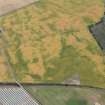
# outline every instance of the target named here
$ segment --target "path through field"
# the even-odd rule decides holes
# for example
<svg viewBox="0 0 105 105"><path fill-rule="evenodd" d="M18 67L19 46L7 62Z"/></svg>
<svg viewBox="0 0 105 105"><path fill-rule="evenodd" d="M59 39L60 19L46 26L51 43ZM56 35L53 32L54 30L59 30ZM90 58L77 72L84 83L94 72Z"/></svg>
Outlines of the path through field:
<svg viewBox="0 0 105 105"><path fill-rule="evenodd" d="M8 13L18 9L30 4L38 0L0 0L0 16L4 15Z"/></svg>

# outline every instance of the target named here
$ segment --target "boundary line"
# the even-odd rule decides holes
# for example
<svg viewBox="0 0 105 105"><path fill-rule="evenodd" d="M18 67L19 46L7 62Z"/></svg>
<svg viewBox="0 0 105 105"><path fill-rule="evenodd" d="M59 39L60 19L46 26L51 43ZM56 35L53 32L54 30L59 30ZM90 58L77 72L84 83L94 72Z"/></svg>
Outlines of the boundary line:
<svg viewBox="0 0 105 105"><path fill-rule="evenodd" d="M86 85L81 85L69 84L55 83L22 83L20 84L24 87L40 87L38 86L43 87L53 87L51 86L56 87L56 86L67 87L71 87L82 88L93 89L100 90L104 90L105 92L105 88L97 87ZM0 83L0 86L8 86L6 87L11 86L17 87L20 86L15 83Z"/></svg>

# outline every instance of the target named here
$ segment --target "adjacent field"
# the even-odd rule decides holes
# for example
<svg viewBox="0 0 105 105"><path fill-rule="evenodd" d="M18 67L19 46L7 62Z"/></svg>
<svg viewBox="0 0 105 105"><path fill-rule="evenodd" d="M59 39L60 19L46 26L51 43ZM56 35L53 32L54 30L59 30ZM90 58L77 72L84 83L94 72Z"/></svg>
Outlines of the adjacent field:
<svg viewBox="0 0 105 105"><path fill-rule="evenodd" d="M53 86L51 87L43 86L41 87L31 87L27 88L27 89L33 97L37 99L38 101L44 105L98 105L96 104L100 105L103 105L105 102L105 91L102 91L94 89L79 88L73 87L65 87Z"/></svg>
<svg viewBox="0 0 105 105"><path fill-rule="evenodd" d="M4 28L5 32L4 36L6 41L7 46L7 51L9 55L9 60L16 75L16 78L23 82L29 82L33 83L42 82L62 82L67 79L76 74L80 75L81 84L90 85L94 86L105 87L105 63L100 49L90 33L89 34L88 25L93 24L100 20L103 15L104 8L103 4L104 4L102 0L96 0L92 1L90 0L55 0L57 1L51 0L40 0L40 1L32 5L10 14L4 17L0 17L0 27Z"/></svg>

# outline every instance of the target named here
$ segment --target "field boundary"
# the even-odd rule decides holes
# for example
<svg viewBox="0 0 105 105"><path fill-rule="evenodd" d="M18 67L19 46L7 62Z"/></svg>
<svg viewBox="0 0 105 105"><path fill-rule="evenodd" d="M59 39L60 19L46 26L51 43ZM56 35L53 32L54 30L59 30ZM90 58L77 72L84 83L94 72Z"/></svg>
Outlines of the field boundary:
<svg viewBox="0 0 105 105"><path fill-rule="evenodd" d="M86 85L81 85L69 84L55 83L19 83L24 87L30 87L28 86L32 87L36 86L34 87L71 87L80 88L91 89L104 90L105 92L105 88L97 87ZM6 87L11 86L18 87L19 85L15 83L0 83L0 87L3 86L8 86Z"/></svg>

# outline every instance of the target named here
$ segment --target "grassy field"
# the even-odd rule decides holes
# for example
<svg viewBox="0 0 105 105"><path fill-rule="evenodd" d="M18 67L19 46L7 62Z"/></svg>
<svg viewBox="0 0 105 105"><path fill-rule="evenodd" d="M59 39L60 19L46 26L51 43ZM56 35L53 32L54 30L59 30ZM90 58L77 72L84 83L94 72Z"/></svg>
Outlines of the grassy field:
<svg viewBox="0 0 105 105"><path fill-rule="evenodd" d="M4 28L5 32L4 36L6 41L7 46L7 52L9 55L9 61L15 73L17 79L22 82L29 82L33 83L42 82L48 82L52 83L57 82L62 82L67 79L76 74L80 75L81 84L90 85L94 86L105 87L105 68L104 59L101 51L96 42L90 33L89 34L88 25L94 24L99 21L103 14L104 8L104 4L102 0L93 0L95 1L87 0L55 0L57 1L49 0L41 0L34 4L3 17L0 18L0 27Z"/></svg>
<svg viewBox="0 0 105 105"><path fill-rule="evenodd" d="M8 64L6 58L4 54L4 50L2 49L3 47L1 42L2 42L0 38L0 83L3 82L5 83L10 82L15 82L13 78L9 67L8 68ZM1 36L1 32L0 34Z"/></svg>
<svg viewBox="0 0 105 105"><path fill-rule="evenodd" d="M31 95L35 98L41 103L44 105L95 105L97 102L99 105L103 105L105 102L105 91L98 90L94 89L78 88L74 87L65 87L53 86L51 87L44 86L40 87L28 87L27 89Z"/></svg>

